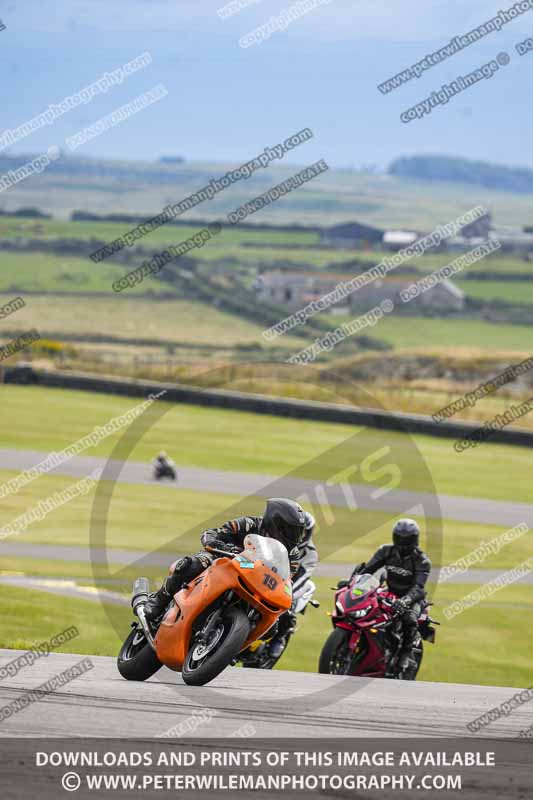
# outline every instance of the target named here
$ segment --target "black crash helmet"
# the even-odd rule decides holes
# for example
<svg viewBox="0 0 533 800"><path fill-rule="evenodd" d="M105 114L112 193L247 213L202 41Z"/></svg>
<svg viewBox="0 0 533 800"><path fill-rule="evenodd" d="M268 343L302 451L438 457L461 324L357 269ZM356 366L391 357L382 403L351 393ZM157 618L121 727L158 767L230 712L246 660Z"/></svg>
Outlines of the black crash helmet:
<svg viewBox="0 0 533 800"><path fill-rule="evenodd" d="M296 546L301 545L305 538L306 517L302 507L293 500L282 498L272 498L267 501L261 527L261 533L279 541L290 551Z"/></svg>
<svg viewBox="0 0 533 800"><path fill-rule="evenodd" d="M402 554L407 554L413 551L419 546L420 532L418 524L412 519L406 518L398 520L394 526L392 534L394 544Z"/></svg>

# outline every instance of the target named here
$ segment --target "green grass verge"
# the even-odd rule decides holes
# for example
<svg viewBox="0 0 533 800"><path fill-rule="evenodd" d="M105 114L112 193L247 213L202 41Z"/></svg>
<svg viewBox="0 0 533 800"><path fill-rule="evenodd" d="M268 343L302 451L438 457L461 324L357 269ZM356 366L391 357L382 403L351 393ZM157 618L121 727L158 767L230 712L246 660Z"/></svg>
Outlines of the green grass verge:
<svg viewBox="0 0 533 800"><path fill-rule="evenodd" d="M99 603L58 596L43 592L0 586L0 597L5 606L5 613L0 634L0 647L4 648L25 650L52 637L72 625L78 628L79 636L62 646L60 652L100 655L117 655L121 642L121 635L117 634L110 622L105 610ZM126 607L113 606L112 611L123 622L125 639L132 612Z"/></svg>
<svg viewBox="0 0 533 800"><path fill-rule="evenodd" d="M130 456L134 460L148 461L161 449L168 449L178 464L281 476L296 471L300 477L330 480L340 471L335 446L345 442L347 457L353 452L354 464L360 464L367 454L374 454L386 447L382 463L396 463L402 472L399 488L431 490L421 471L421 464L426 463L438 493L531 502L530 479L531 454L528 448L485 443L473 450L460 454L454 452L452 440L419 435L411 437L417 449L408 446L408 437L401 433L358 428L350 426L274 417L244 412L179 405L168 405L169 411L143 437ZM102 425L136 406L138 399L91 393L8 385L2 388L3 446L44 451L60 450L92 431L96 425ZM119 437L118 432L104 440L86 454L108 456ZM373 486L382 486L387 482L375 476L379 466L374 466L374 476L365 479ZM361 473L350 480L363 481Z"/></svg>
<svg viewBox="0 0 533 800"><path fill-rule="evenodd" d="M531 661L533 649L529 626L533 602L519 586L501 590L493 600L472 608L448 623L442 616L442 607L478 587L462 586L459 594L456 586L439 589L432 615L443 623L437 631L436 645L427 644L419 680L517 687L525 687L531 684ZM41 592L29 592L0 585L0 600L2 604L4 619L0 636L0 648L26 649L58 633L69 625L77 625L81 635L61 648L62 652L115 656L128 631L131 613L127 607L108 607L108 615L102 606L93 602L64 598ZM300 621L299 630L279 663L280 669L316 672L320 650L331 629L331 623L327 613L332 606L331 580L317 579L317 598L322 604L320 609L309 609Z"/></svg>
<svg viewBox="0 0 533 800"><path fill-rule="evenodd" d="M167 553L169 564L177 554L196 552L200 548L199 535L202 530L243 514L262 514L264 499L186 490L176 490L159 486L141 486L119 483L114 488L105 530L105 541L95 542L98 548L120 549ZM321 558L350 565L366 560L383 543L389 541L392 522L397 516L390 513L308 505L318 518L316 541ZM42 520L32 523L25 531L5 541L13 542L90 547L89 535L92 513L97 520L101 512L94 507L94 492L89 492L56 509ZM492 525L480 525L444 520L442 544L439 535L439 524L434 520L417 517L422 529L423 543L436 567L451 563L477 549L483 543L501 535L505 529ZM14 495L10 495L3 500L0 515L0 525L6 524L47 498L73 484L76 479L56 476L42 476ZM508 544L476 566L489 569L509 568L526 559L530 553L532 533L528 533ZM2 568L40 575L91 576L89 564L80 572L80 565L65 563L61 571L49 571L53 562L42 563L29 559L2 557ZM130 578L134 570L111 564L110 575ZM1 483L15 474L2 471L0 477ZM97 568L102 577L106 575L102 568Z"/></svg>

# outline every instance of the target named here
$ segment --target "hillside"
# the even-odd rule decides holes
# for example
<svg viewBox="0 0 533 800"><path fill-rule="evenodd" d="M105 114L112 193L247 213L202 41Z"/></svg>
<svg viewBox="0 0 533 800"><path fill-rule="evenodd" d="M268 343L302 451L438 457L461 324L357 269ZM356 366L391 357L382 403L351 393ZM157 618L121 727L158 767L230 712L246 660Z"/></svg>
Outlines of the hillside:
<svg viewBox="0 0 533 800"><path fill-rule="evenodd" d="M527 196L481 185L437 183L431 185L431 203L428 203L428 185L426 180L389 174L374 174L345 169L332 169L256 213L250 222L288 225L293 223L321 227L354 220L379 227L404 227L424 230L455 218L459 214L481 203L490 209L498 224L520 227L531 222L531 207ZM64 155L39 175L30 177L11 187L0 199L0 208L10 211L29 204L66 220L74 210L98 213L156 214L170 202L178 202L239 164L194 162L179 164L166 164L144 161L131 162L80 158ZM218 219L269 188L293 175L306 165L305 161L298 166L279 162L245 180L241 180L186 214L184 218ZM30 160L34 154L11 156L0 154L0 172L4 173ZM254 153L246 153L243 160L253 157Z"/></svg>
<svg viewBox="0 0 533 800"><path fill-rule="evenodd" d="M427 155L416 156L399 158L392 162L389 168L389 174L398 178L407 178L423 181L456 183L467 185L477 186L490 191L502 191L523 194L533 194L533 169L513 167L454 157Z"/></svg>

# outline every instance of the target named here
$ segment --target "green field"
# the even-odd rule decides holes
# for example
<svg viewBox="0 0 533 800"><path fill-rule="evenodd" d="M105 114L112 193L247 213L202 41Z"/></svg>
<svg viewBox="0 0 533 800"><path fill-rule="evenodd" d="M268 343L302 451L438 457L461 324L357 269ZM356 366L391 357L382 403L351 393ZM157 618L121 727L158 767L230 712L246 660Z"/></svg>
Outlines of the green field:
<svg viewBox="0 0 533 800"><path fill-rule="evenodd" d="M397 317L393 315L380 320L376 326L369 329L372 336L389 343L396 348L416 348L420 351L425 348L450 350L452 348L472 348L501 351L530 352L533 348L533 326L494 323L477 320L421 317ZM329 317L332 329L338 326L340 317Z"/></svg>
<svg viewBox="0 0 533 800"><path fill-rule="evenodd" d="M365 250L318 248L319 234L311 231L281 231L257 230L227 226L203 247L190 252L190 256L208 268L223 263L254 270L260 265L272 267L294 264L300 268L320 269L336 265L338 270L345 269L347 275L359 269L352 262L367 268L392 254L380 248ZM22 289L36 291L111 291L110 285L124 267L106 261L96 264L89 259L35 252L18 253L7 251L3 253L3 267L0 279L0 291L9 289L13 280ZM0 217L0 238L11 239L27 238L50 241L57 239L77 239L83 242L94 240L109 242L124 234L131 226L127 223L105 222L74 222L59 220L31 220ZM197 232L199 225L183 226L162 225L137 243L152 249L163 248L169 244L176 244ZM531 264L520 258L497 254L465 268L464 273L483 270L504 275L508 272L520 272L531 275ZM425 272L431 272L453 261L460 254L441 252L412 258L404 264ZM512 281L502 284L512 302ZM152 280L149 288L157 292L158 281ZM134 287L133 291L148 291L145 287ZM171 291L171 286L165 285L166 291ZM467 293L469 282L464 282ZM497 291L497 283L491 291Z"/></svg>
<svg viewBox="0 0 533 800"><path fill-rule="evenodd" d="M21 330L24 326L37 327L44 338L81 337L97 332L107 346L117 348L116 339L143 338L172 342L178 349L177 356L185 363L203 360L208 363L223 356L230 361L247 359L243 347L256 345L255 360L264 351L280 362L286 359L286 350L299 350L297 338L284 336L269 344L260 336L264 326L254 322L248 309L233 308L231 313L221 311L211 299L205 303L188 297L188 289L151 277L119 296L112 291L112 283L132 268L106 261L95 265L89 257L69 257L37 252L5 252L2 257L0 288L6 303L16 294L26 294L27 308L5 321L4 331ZM296 266L301 269L323 270L327 267L340 270L338 281L374 264L388 254L379 250L360 251L318 248L319 233L238 229L230 226L204 247L190 253L197 262L197 282L217 276L218 290L222 291L224 271L238 270L239 280L250 286L257 269ZM393 314L365 333L396 350L404 348L478 348L519 352L532 349L531 325L496 324L479 320L400 316ZM0 217L0 237L51 240L63 238L109 242L126 232L129 224L102 222L71 222L63 220L35 220ZM468 295L485 301L503 300L509 303L533 304L529 281L458 281ZM143 246L159 248L190 236L197 228L166 225L142 239ZM497 255L469 269L482 268L497 273L530 271L530 265L521 259ZM455 253L435 253L410 260L409 265L428 273L456 258ZM359 351L355 336L339 346L334 355L322 355L323 361ZM315 319L334 328L351 317L321 314ZM102 369L97 355L85 354L91 369ZM133 372L132 359L124 353L125 371ZM307 326L299 326L298 333L312 337L314 332ZM176 301L154 301L161 294L176 296ZM216 296L217 283L209 284ZM74 298L60 293L81 295ZM293 250L282 245L297 245ZM109 298L95 295L109 294Z"/></svg>
<svg viewBox="0 0 533 800"><path fill-rule="evenodd" d="M172 342L181 347L208 345L225 346L229 349L241 345L260 344L267 350L273 347L291 348L295 350L301 346L301 340L287 336L268 344L261 334L265 326L223 311L203 303L178 297L174 300L150 300L142 298L131 298L127 292L116 296L88 298L52 296L36 296L26 297L26 306L4 321L4 326L23 331L35 327L44 338L67 336L80 337L97 335L117 339L151 339L155 342ZM13 295L2 294L0 298L0 305L9 302Z"/></svg>
<svg viewBox="0 0 533 800"><path fill-rule="evenodd" d="M177 490L162 486L133 485L119 482L112 487L112 498L107 516L102 516L102 502L95 503L94 492L76 498L56 509L42 520L32 522L25 531L11 537L10 542L65 545L90 546L89 533L92 515L105 526L105 539L94 539L94 546L141 551L160 551L168 555L169 564L174 555L197 550L200 531L243 513L260 515L264 507L263 498L188 490ZM389 539L391 525L395 516L388 512L336 507L327 512L315 502L305 504L316 514L318 522L316 540L322 559L353 565L367 559L381 544ZM421 527L424 545L433 561L435 567L451 563L479 547L481 543L499 536L505 529L494 525L471 524L444 519L441 547L438 521L414 515ZM75 478L45 475L17 492L4 498L0 515L0 527L9 523L44 500L74 484ZM485 559L482 566L487 569L510 568L527 558L531 548L531 534L526 534ZM11 557L9 570L24 571L24 564ZM17 473L0 470L0 485ZM109 572L114 576L120 576L125 568L111 564ZM72 565L68 574L77 578L86 575L77 571L80 565ZM32 570L37 566L40 574L46 575L49 564L32 564Z"/></svg>
<svg viewBox="0 0 533 800"><path fill-rule="evenodd" d="M530 502L531 494L529 477L531 454L528 448L486 443L466 453L456 454L451 440L419 435L411 437L414 447L409 446L405 434L371 429L363 430L350 426L291 419L180 404L168 406L168 412L143 436L130 455L133 460L149 461L160 449L167 449L178 464L272 475L286 475L291 472L305 478L330 479L339 472L339 456L334 447L345 442L345 457L355 456L358 464L364 456L389 447L402 469L401 488L430 489L422 471L422 464L426 464L438 493ZM135 407L140 402L136 399L54 389L47 390L31 387L5 386L2 390L4 427L3 446L44 451L60 450L101 425ZM115 432L87 454L109 455L120 435Z"/></svg>
<svg viewBox="0 0 533 800"><path fill-rule="evenodd" d="M533 282L529 281L483 281L470 280L466 281L456 281L457 285L468 295L475 298L487 301L498 300L510 303L518 303L522 304L533 305Z"/></svg>
<svg viewBox="0 0 533 800"><path fill-rule="evenodd" d="M42 220L0 217L0 237L10 239L31 238L49 240L68 238L86 241L93 239L111 241L123 234L136 224L101 221L96 222L86 221L73 221L56 219ZM244 242L269 244L274 247L278 244L314 244L318 239L318 233L303 231L290 231L246 230L228 225L222 233L224 243L230 246ZM162 225L139 242L151 248L181 241L188 238L198 231L201 225L191 221L190 225ZM213 244L217 242L215 237Z"/></svg>
<svg viewBox="0 0 533 800"><path fill-rule="evenodd" d="M2 269L0 275L0 291L5 293L24 292L73 292L87 293L87 297L82 300L87 315L96 299L89 296L93 293L107 292L113 297L112 284L130 269L125 266L106 262L96 265L88 260L72 257L61 257L44 253L16 253L7 251L2 253ZM150 289L157 294L163 292L172 293L172 287L157 281L150 281ZM141 284L132 288L133 294L144 294L148 290ZM52 303L50 297L44 296L42 302ZM27 302L33 302L33 298L26 298Z"/></svg>

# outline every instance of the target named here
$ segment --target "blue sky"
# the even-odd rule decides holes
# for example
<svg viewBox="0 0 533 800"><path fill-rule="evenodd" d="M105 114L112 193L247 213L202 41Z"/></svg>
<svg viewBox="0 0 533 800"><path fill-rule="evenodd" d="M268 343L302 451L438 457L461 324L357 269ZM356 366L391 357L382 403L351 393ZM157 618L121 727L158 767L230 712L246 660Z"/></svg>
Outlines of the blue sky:
<svg viewBox="0 0 533 800"><path fill-rule="evenodd" d="M293 0L263 0L222 21L216 12L224 0L27 0L0 3L0 18L8 28L0 32L1 89L3 129L16 127L58 101L148 49L154 63L117 87L16 144L11 152L42 152L161 82L167 87L169 96L78 149L77 155L151 160L167 154L182 154L187 160L240 161L306 127L312 127L316 138L292 156L292 164L324 158L332 165L356 167L373 162L383 169L396 156L431 152L533 167L529 134L533 113L530 92L533 52L520 58L513 46L533 32L533 10L385 97L376 85L512 4L465 0L395 0L334 0L316 8L258 46L240 49L239 38L290 6ZM449 81L486 63L503 50L512 60L490 80L483 81L424 118L404 125L398 115Z"/></svg>

